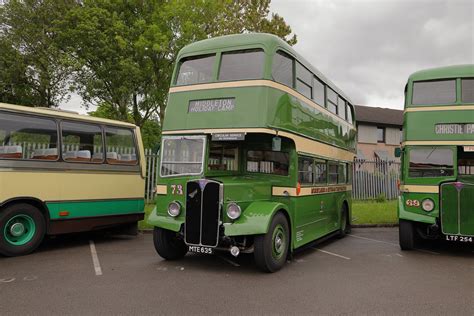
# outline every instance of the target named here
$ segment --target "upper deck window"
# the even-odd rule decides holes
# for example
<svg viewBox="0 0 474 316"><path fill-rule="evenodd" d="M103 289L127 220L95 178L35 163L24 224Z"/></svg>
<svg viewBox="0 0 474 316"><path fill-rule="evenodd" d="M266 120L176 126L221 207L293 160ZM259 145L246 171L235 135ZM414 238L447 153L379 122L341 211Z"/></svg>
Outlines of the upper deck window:
<svg viewBox="0 0 474 316"><path fill-rule="evenodd" d="M345 120L346 120L346 104L344 100L340 97L338 97L338 112L339 116Z"/></svg>
<svg viewBox="0 0 474 316"><path fill-rule="evenodd" d="M222 54L219 76L219 81L241 80L250 79L261 79L263 76L263 69L265 57L263 50L259 49L251 50L234 51Z"/></svg>
<svg viewBox="0 0 474 316"><path fill-rule="evenodd" d="M177 78L176 85L189 85L193 84L206 83L212 80L213 71L215 60L215 55L206 55L208 56L203 56L187 58L182 59L180 64Z"/></svg>
<svg viewBox="0 0 474 316"><path fill-rule="evenodd" d="M440 148L435 147L431 148L421 148L411 149L409 152L409 177L434 177L451 176L454 174L453 163L453 151L448 148Z"/></svg>
<svg viewBox="0 0 474 316"><path fill-rule="evenodd" d="M324 84L316 78L314 78L313 81L313 88L314 86L313 93L313 100L319 105L324 107L325 105L325 93Z"/></svg>
<svg viewBox="0 0 474 316"><path fill-rule="evenodd" d="M281 83L290 87L293 87L293 60L290 56L283 52L279 51L275 55L273 60L272 71L272 76L275 81Z"/></svg>
<svg viewBox="0 0 474 316"><path fill-rule="evenodd" d="M336 114L337 114L338 95L332 89L328 88L327 89L327 107L329 110L330 111Z"/></svg>
<svg viewBox="0 0 474 316"><path fill-rule="evenodd" d="M296 73L297 77L296 86L297 91L304 95L305 96L310 99L312 98L312 73L299 63L297 63L296 66Z"/></svg>
<svg viewBox="0 0 474 316"><path fill-rule="evenodd" d="M353 122L352 107L348 102L347 105L347 121L352 124L353 124Z"/></svg>
<svg viewBox="0 0 474 316"><path fill-rule="evenodd" d="M413 86L413 90L412 105L428 105L445 104L452 103L456 102L456 82L453 78L452 80L427 81L423 82L414 82Z"/></svg>
<svg viewBox="0 0 474 316"><path fill-rule="evenodd" d="M474 79L469 78L471 79L462 79L461 89L461 93L462 97L461 99L463 103L473 103L474 101Z"/></svg>

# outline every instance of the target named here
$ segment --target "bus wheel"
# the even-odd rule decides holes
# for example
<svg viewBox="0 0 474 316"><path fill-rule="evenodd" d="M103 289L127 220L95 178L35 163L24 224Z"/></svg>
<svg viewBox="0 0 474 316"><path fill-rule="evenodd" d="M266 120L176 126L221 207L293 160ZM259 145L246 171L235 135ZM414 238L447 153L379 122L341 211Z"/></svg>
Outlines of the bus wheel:
<svg viewBox="0 0 474 316"><path fill-rule="evenodd" d="M264 235L259 235L255 237L254 244L254 255L256 264L258 268L266 272L274 272L282 268L286 261L290 244L289 231L289 225L285 216L281 213L277 213L273 218L268 232Z"/></svg>
<svg viewBox="0 0 474 316"><path fill-rule="evenodd" d="M417 233L415 230L414 224L413 222L400 219L399 222L399 244L401 249L404 250L411 250L415 248L415 246L417 238Z"/></svg>
<svg viewBox="0 0 474 316"><path fill-rule="evenodd" d="M338 238L343 238L345 235L350 233L351 231L351 227L347 208L345 204L344 203L341 209L341 213L340 228L337 235Z"/></svg>
<svg viewBox="0 0 474 316"><path fill-rule="evenodd" d="M0 254L7 256L17 256L29 254L35 250L40 244L44 237L46 229L45 219L39 210L31 205L22 203L20 204L14 204L5 208L3 211L0 211Z"/></svg>
<svg viewBox="0 0 474 316"><path fill-rule="evenodd" d="M157 227L155 227L153 233L154 246L158 254L163 258L167 260L175 260L180 259L185 256L188 250L186 245L183 240L178 238L178 234L172 231Z"/></svg>

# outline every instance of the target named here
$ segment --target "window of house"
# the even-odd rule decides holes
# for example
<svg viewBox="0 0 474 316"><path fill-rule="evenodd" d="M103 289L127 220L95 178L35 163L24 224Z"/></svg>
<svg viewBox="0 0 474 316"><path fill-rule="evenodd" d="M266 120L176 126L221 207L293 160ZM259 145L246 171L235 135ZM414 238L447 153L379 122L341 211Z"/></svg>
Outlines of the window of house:
<svg viewBox="0 0 474 316"><path fill-rule="evenodd" d="M99 163L103 162L104 158L102 131L98 125L72 122L61 122L62 148L62 160L70 162L78 162Z"/></svg>
<svg viewBox="0 0 474 316"><path fill-rule="evenodd" d="M213 72L215 61L215 54L211 55L185 58L180 62L176 84L179 85L186 85L204 83L210 82L212 79Z"/></svg>
<svg viewBox="0 0 474 316"><path fill-rule="evenodd" d="M313 159L311 158L299 157L298 160L298 179L299 183L304 184L313 184Z"/></svg>
<svg viewBox="0 0 474 316"><path fill-rule="evenodd" d="M385 128L383 127L377 127L377 142L382 143L386 142L385 141Z"/></svg>
<svg viewBox="0 0 474 316"><path fill-rule="evenodd" d="M313 100L319 105L324 107L325 105L325 88L323 83L315 77L313 79Z"/></svg>
<svg viewBox="0 0 474 316"><path fill-rule="evenodd" d="M439 80L435 81L415 82L413 84L413 88L412 105L422 105L445 104L452 103L456 102L456 79L450 80Z"/></svg>
<svg viewBox="0 0 474 316"><path fill-rule="evenodd" d="M136 146L134 138L134 134L133 130L125 128L113 127L108 126L105 128L106 136L106 159L109 164L117 164L136 165L138 161Z"/></svg>
<svg viewBox="0 0 474 316"><path fill-rule="evenodd" d="M54 120L32 116L15 114L4 112L0 112L0 159L25 159L48 160L58 160L58 150L57 146L58 142L57 125Z"/></svg>
<svg viewBox="0 0 474 316"><path fill-rule="evenodd" d="M263 77L263 72L265 56L263 50L259 49L247 50L228 52L222 54L219 75L219 81L241 80L248 79L259 79Z"/></svg>
<svg viewBox="0 0 474 316"><path fill-rule="evenodd" d="M281 51L277 51L274 57L272 67L272 76L274 81L281 83L290 87L293 87L293 60L290 56L285 53Z"/></svg>

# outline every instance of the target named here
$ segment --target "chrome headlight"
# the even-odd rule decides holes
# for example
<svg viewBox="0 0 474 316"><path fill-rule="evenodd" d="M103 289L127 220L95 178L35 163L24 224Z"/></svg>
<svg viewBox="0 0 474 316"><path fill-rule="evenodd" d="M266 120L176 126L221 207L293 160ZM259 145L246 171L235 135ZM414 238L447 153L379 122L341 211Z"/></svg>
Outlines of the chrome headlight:
<svg viewBox="0 0 474 316"><path fill-rule="evenodd" d="M230 219L234 220L240 217L241 213L241 209L240 206L235 203L231 202L233 203L229 203L227 207L227 215Z"/></svg>
<svg viewBox="0 0 474 316"><path fill-rule="evenodd" d="M169 202L168 209L168 214L172 217L176 217L180 214L181 208L180 202L174 201L170 203Z"/></svg>
<svg viewBox="0 0 474 316"><path fill-rule="evenodd" d="M433 210L434 208L434 201L428 198L422 201L422 209L425 211L429 212Z"/></svg>

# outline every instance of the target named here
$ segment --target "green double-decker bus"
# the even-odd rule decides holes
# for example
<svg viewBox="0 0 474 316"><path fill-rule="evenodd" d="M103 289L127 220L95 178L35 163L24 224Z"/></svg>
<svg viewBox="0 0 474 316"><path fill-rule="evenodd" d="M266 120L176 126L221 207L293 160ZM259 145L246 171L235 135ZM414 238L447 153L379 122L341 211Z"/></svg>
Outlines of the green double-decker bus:
<svg viewBox="0 0 474 316"><path fill-rule="evenodd" d="M156 207L147 220L154 227L154 244L159 255L169 260L182 258L188 251L209 254L222 250L236 256L240 253L253 253L257 264L261 269L271 272L280 269L294 250L321 238L333 235L342 236L350 230L351 206L351 176L352 162L355 155L356 133L353 108L347 96L294 51L289 45L277 37L269 34L240 34L204 40L184 47L179 53L171 84L164 123L156 201Z"/></svg>
<svg viewBox="0 0 474 316"><path fill-rule="evenodd" d="M401 190L398 207L399 221L399 243L403 250L413 249L420 239L444 239L450 241L473 243L474 239L474 65L459 65L425 70L414 73L409 77L405 92L404 135L401 154L402 159Z"/></svg>

